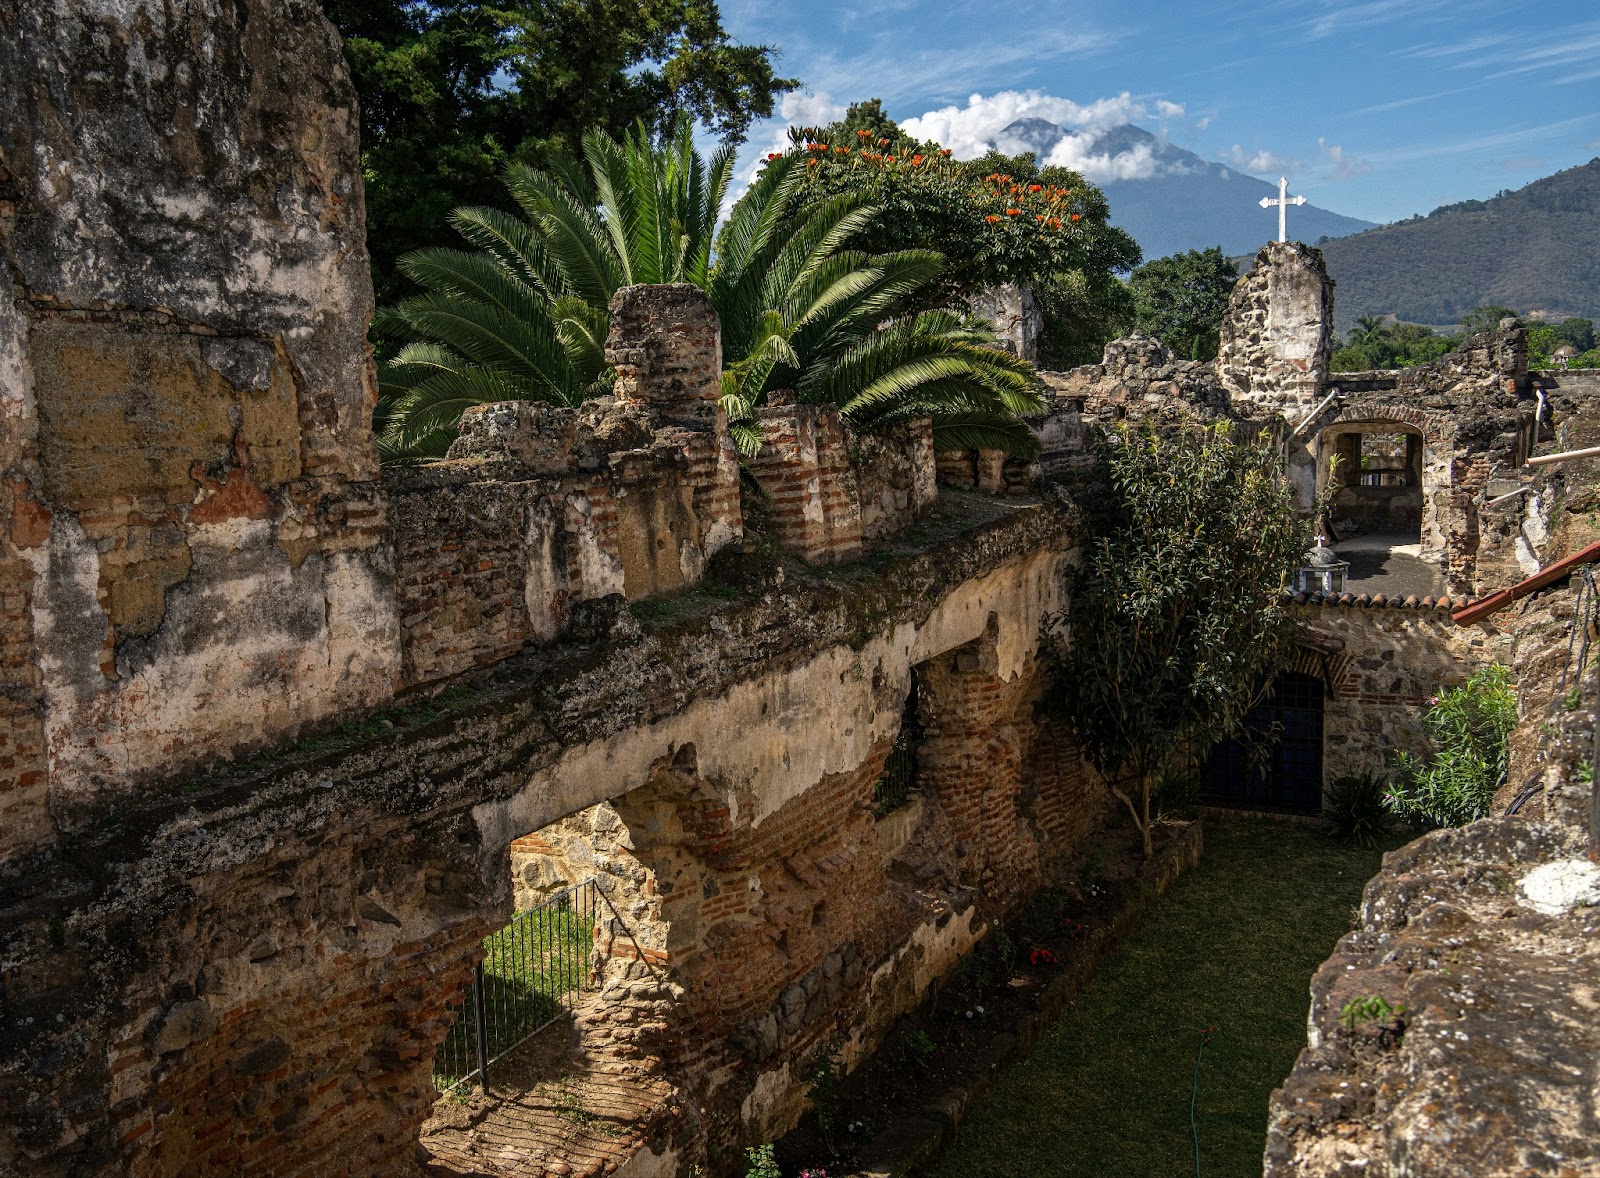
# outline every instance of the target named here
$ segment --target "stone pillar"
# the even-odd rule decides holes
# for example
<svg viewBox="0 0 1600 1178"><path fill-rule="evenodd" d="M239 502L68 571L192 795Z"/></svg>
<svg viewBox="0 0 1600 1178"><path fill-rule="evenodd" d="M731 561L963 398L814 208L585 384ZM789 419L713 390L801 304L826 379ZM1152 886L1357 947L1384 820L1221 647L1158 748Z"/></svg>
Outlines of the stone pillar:
<svg viewBox="0 0 1600 1178"><path fill-rule="evenodd" d="M1295 419L1311 408L1324 391L1333 348L1333 286L1320 251L1297 242L1272 242L1260 249L1252 270L1236 283L1222 327L1217 369L1223 385L1235 405L1252 405L1264 415L1277 411Z"/></svg>
<svg viewBox="0 0 1600 1178"><path fill-rule="evenodd" d="M372 307L359 165L357 105L336 33L313 6L253 0L226 5L128 0L110 6L40 0L11 8L0 57L0 461L4 466L0 567L5 593L0 750L13 785L0 791L0 850L48 836L53 822L73 827L148 781L167 779L251 746L282 742L325 716L387 701L399 667L386 515L369 424L375 396L365 338Z"/></svg>
<svg viewBox="0 0 1600 1178"><path fill-rule="evenodd" d="M987 288L972 298L972 312L991 323L1002 348L1025 360L1037 363L1039 338L1042 332L1042 316L1030 286L1008 283L997 287Z"/></svg>
<svg viewBox="0 0 1600 1178"><path fill-rule="evenodd" d="M780 546L815 564L832 564L851 559L862 550L862 523L858 492L845 429L836 406L829 404L795 404L792 393L769 394L769 404L757 412L762 441L760 452L749 461L750 473L772 501L772 516Z"/></svg>
<svg viewBox="0 0 1600 1178"><path fill-rule="evenodd" d="M618 399L647 406L658 429L657 439L678 444L688 461L694 511L702 526L701 551L704 560L742 536L738 458L720 402L722 361L719 320L708 296L694 285L678 284L623 287L612 297L606 358L618 371L615 389Z"/></svg>

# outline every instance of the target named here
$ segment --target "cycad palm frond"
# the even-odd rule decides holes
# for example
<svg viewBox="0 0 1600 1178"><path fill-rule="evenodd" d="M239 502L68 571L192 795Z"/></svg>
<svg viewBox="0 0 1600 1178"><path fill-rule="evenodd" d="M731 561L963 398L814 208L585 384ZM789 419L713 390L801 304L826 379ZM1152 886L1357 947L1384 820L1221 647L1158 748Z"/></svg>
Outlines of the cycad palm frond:
<svg viewBox="0 0 1600 1178"><path fill-rule="evenodd" d="M620 141L596 130L583 139L583 165L559 157L540 170L513 164L504 179L526 219L488 208L459 208L451 221L477 252L430 248L407 256L401 266L425 291L379 313L374 329L408 343L380 371L385 460L443 453L462 408L491 399L530 399L575 404L610 385L604 354L610 298L626 283L689 282L707 291L721 321L724 362L723 404L742 453L759 444L754 413L770 389L794 387L803 399L833 401L857 430L881 429L922 414L933 414L940 438L987 438L1009 449L1027 449L1033 436L1016 418L1040 409L1032 367L995 348L993 336L947 312L904 313L940 272L942 258L928 250L871 255L848 247L878 211L861 193L805 201L803 163L792 152L768 163L716 233L733 166L733 150L723 147L706 162L694 148L692 126L686 119L658 142L640 125Z"/></svg>

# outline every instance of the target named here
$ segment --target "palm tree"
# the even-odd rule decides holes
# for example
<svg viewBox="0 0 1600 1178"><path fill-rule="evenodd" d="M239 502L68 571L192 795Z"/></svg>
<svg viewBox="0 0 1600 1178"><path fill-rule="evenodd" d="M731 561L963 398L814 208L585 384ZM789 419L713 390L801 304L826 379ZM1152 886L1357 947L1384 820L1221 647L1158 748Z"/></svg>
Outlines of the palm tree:
<svg viewBox="0 0 1600 1178"><path fill-rule="evenodd" d="M476 250L422 250L401 259L401 269L426 290L379 315L379 332L408 342L381 369L381 446L390 462L436 457L447 448L461 411L471 404L514 398L572 404L603 393L610 382L603 355L609 299L621 285L685 281L706 290L723 322L724 405L742 451L759 445L753 415L769 391L788 387L802 400L835 402L852 427L870 432L919 415L932 415L940 447L992 446L1027 452L1035 440L1017 416L1040 410L1031 367L995 347L992 334L944 312L900 315L909 298L938 274L942 259L927 250L870 255L844 246L877 211L857 195L802 201L803 161L794 153L769 162L713 243L715 225L731 176L733 152L721 148L707 164L694 149L690 125L684 121L658 146L641 127L620 143L599 131L583 139L587 174L561 161L544 171L513 165L506 183L526 218L484 208L458 209L451 221Z"/></svg>

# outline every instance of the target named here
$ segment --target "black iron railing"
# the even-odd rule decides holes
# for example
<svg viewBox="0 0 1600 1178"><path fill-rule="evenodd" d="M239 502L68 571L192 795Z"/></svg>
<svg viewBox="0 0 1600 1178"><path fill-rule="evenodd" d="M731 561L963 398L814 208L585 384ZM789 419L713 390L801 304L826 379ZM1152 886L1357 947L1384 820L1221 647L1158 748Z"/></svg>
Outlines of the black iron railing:
<svg viewBox="0 0 1600 1178"><path fill-rule="evenodd" d="M885 763L882 774L874 788L874 814L880 817L904 804L908 800L917 783L917 747L925 735L918 718L918 694L915 674L903 711L900 729L893 747Z"/></svg>
<svg viewBox="0 0 1600 1178"><path fill-rule="evenodd" d="M572 1010L578 994L594 984L591 961L596 925L604 899L593 879L557 891L533 909L517 914L509 925L484 939L485 959L475 970L458 1018L435 1053L434 1084L443 1093L476 1078L485 1091L489 1088L489 1066Z"/></svg>

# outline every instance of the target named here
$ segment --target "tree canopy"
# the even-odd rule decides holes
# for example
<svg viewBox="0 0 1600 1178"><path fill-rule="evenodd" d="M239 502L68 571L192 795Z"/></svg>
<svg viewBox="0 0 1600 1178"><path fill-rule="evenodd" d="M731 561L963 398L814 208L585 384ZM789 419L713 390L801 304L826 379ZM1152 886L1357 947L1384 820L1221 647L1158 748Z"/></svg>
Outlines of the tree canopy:
<svg viewBox="0 0 1600 1178"><path fill-rule="evenodd" d="M1109 224L1107 203L1102 192L1070 169L1038 166L1032 153L1011 158L997 153L962 162L935 142L917 142L888 117L877 99L851 105L844 118L830 125L793 129L791 152L806 157L806 181L812 197L823 198L845 193L864 194L878 212L850 243L871 252L924 248L938 251L945 259L943 275L924 294L927 307L959 302L980 289L1008 282L1039 284L1049 277L1077 272L1099 279L1138 264L1138 244L1124 231Z"/></svg>
<svg viewBox="0 0 1600 1178"><path fill-rule="evenodd" d="M360 100L369 246L380 303L401 293L396 260L406 252L451 241L450 214L456 207L498 204L504 197L500 176L511 163L542 165L555 153L576 154L584 132L594 126L618 135L639 121L659 132L685 113L731 143L741 140L753 119L771 116L775 98L798 84L775 73L772 48L737 44L726 35L715 0L325 0L325 10L342 35Z"/></svg>
<svg viewBox="0 0 1600 1178"><path fill-rule="evenodd" d="M1162 434L1147 426L1118 425L1097 441L1102 474L1079 500L1086 506L1091 537L1082 567L1069 581L1070 610L1054 622L1066 641L1057 687L1063 714L1071 718L1084 754L1132 816L1151 853L1151 789L1190 771L1217 741L1235 735L1262 685L1281 666L1298 630L1284 588L1305 552L1307 523L1298 515L1278 452L1264 439L1237 439L1228 423Z"/></svg>
<svg viewBox="0 0 1600 1178"><path fill-rule="evenodd" d="M877 212L860 193L806 201L801 156L781 156L767 164L711 245L732 169L732 151L724 146L707 163L696 150L687 116L669 137L656 141L642 124L620 142L598 129L583 139L586 171L569 164L543 170L513 164L506 181L523 217L484 207L455 210L453 224L476 250L428 248L404 256L400 268L425 290L381 312L375 327L404 346L381 367L380 442L389 461L438 457L448 446L463 408L488 401L533 400L572 405L605 392L610 382L604 356L609 301L619 286L682 281L706 290L722 321L723 403L742 449L754 446L751 418L770 390L792 389L802 401L833 402L850 426L869 433L924 414L932 417L936 444L946 448L994 447L1031 453L1037 441L1018 416L1041 409L1032 366L995 347L992 333L944 310L917 310L915 297L940 274L940 256L924 249L871 254L842 245Z"/></svg>
<svg viewBox="0 0 1600 1178"><path fill-rule="evenodd" d="M1217 356L1221 327L1238 274L1236 265L1222 253L1220 246L1170 255L1147 262L1134 271L1128 282L1132 297L1135 327L1161 340L1180 358L1209 361Z"/></svg>

